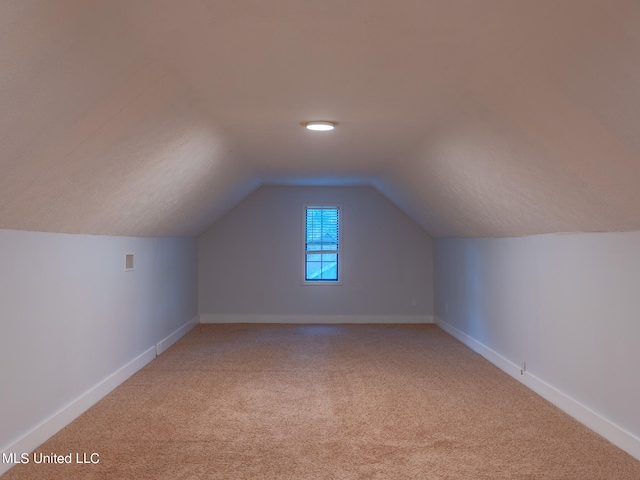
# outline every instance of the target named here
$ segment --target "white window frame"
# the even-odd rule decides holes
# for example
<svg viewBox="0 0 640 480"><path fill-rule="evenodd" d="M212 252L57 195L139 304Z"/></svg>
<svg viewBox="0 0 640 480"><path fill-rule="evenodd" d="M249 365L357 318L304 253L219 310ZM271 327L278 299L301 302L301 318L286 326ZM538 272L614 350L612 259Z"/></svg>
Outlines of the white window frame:
<svg viewBox="0 0 640 480"><path fill-rule="evenodd" d="M301 257L302 263L302 285L309 286L309 285L326 286L341 286L343 275L343 264L342 255L344 215L342 204L319 202L313 203L304 203L302 206L302 239L301 243L302 253ZM337 281L310 281L306 280L306 257L307 253L306 248L306 212L308 207L326 207L338 209L339 214L338 233L338 248L337 252L338 258L338 277Z"/></svg>

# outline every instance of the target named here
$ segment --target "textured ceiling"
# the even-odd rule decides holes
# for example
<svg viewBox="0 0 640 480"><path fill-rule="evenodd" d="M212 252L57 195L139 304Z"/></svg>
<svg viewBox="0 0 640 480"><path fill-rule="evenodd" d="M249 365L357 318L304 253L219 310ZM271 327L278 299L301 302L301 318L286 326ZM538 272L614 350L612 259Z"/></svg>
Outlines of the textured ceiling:
<svg viewBox="0 0 640 480"><path fill-rule="evenodd" d="M173 236L198 235L260 184L336 185L370 184L394 201L434 236L510 236L551 232L640 230L640 3L635 0L481 0L233 0L15 0L0 2L0 228L114 235ZM317 134L302 129L300 121L329 118L341 122L336 132Z"/></svg>

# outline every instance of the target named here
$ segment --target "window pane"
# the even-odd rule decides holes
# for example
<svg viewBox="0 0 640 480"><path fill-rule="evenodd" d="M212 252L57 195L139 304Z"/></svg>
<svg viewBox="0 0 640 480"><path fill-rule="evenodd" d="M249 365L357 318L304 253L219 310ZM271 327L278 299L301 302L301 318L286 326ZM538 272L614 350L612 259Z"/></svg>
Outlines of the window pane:
<svg viewBox="0 0 640 480"><path fill-rule="evenodd" d="M337 262L333 262L333 263L326 264L326 262L323 266L323 269L321 275L323 280L333 280L333 281L337 280L338 276L337 275L338 270L337 269Z"/></svg>
<svg viewBox="0 0 640 480"><path fill-rule="evenodd" d="M306 214L306 241L307 247L314 245L331 244L336 245L338 242L339 209L333 208L307 207Z"/></svg>
<svg viewBox="0 0 640 480"><path fill-rule="evenodd" d="M306 262L306 274L307 280L314 280L320 278L321 274L322 266L322 262Z"/></svg>
<svg viewBox="0 0 640 480"><path fill-rule="evenodd" d="M330 263L334 263L337 262L337 254L324 254L322 255L313 255L316 256L316 257L319 256L323 257L321 259L322 262Z"/></svg>
<svg viewBox="0 0 640 480"><path fill-rule="evenodd" d="M306 222L305 229L305 281L338 281L338 253L331 253L321 254L321 252L337 252L339 248L339 208L330 206L312 206L306 207L305 218Z"/></svg>

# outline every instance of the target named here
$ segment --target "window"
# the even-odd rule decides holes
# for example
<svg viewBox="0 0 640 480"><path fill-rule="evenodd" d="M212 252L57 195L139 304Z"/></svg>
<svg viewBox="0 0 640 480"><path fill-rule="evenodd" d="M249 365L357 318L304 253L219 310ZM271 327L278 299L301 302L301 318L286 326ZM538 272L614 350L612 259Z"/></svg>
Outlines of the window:
<svg viewBox="0 0 640 480"><path fill-rule="evenodd" d="M306 205L304 211L304 279L304 284L340 284L341 275L340 262L340 206L336 205L326 206L316 206Z"/></svg>

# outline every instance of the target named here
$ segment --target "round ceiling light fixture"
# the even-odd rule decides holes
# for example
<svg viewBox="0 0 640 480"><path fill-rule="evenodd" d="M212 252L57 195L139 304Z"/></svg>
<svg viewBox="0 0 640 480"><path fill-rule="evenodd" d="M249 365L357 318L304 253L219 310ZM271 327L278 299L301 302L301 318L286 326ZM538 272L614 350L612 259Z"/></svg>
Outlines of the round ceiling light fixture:
<svg viewBox="0 0 640 480"><path fill-rule="evenodd" d="M310 130L317 131L327 131L334 130L338 122L330 121L307 121L305 122L301 122L301 125Z"/></svg>

